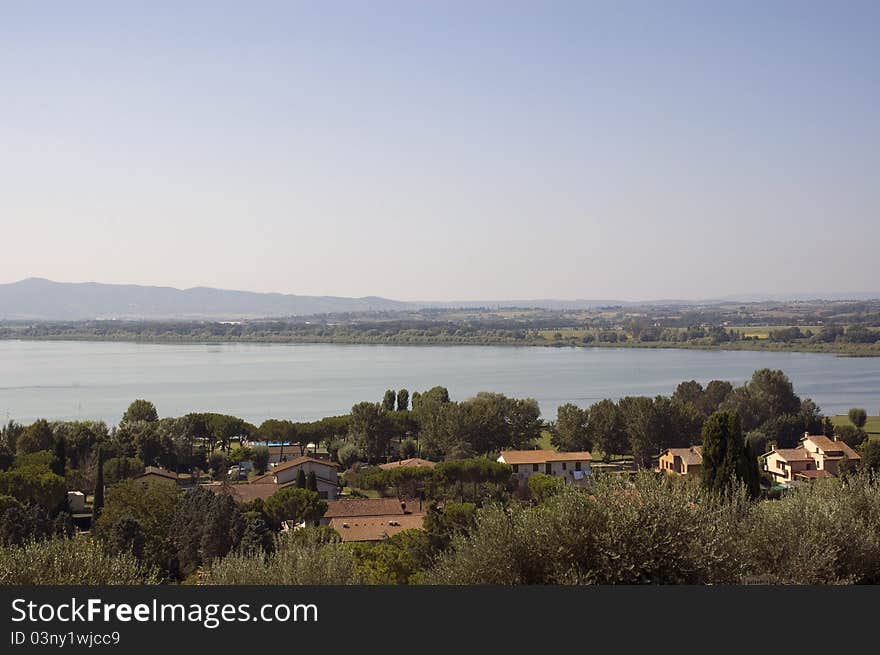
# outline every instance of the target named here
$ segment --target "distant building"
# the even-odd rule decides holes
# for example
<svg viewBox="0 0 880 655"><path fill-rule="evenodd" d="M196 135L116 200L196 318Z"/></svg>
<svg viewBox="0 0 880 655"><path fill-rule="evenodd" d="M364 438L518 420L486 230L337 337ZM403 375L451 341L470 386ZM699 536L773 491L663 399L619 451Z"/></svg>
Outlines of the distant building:
<svg viewBox="0 0 880 655"><path fill-rule="evenodd" d="M425 467L432 468L436 466L436 463L431 461L419 458L410 458L378 465L380 469L387 470L402 467Z"/></svg>
<svg viewBox="0 0 880 655"><path fill-rule="evenodd" d="M579 484L583 483L592 474L592 455L588 452L559 452L552 450L516 450L514 451L502 451L497 461L511 466L513 470L513 478L521 483L526 482L533 473L540 473L560 477L568 483Z"/></svg>
<svg viewBox="0 0 880 655"><path fill-rule="evenodd" d="M661 471L672 474L687 475L700 475L702 467L702 463L701 446L692 446L687 448L669 448L661 454L658 464Z"/></svg>
<svg viewBox="0 0 880 655"><path fill-rule="evenodd" d="M310 472L314 472L316 478L319 496L324 499L336 499L338 494L338 465L328 460L319 459L309 456L300 456L277 465L269 472L252 480L250 485L273 484L281 488L293 485L297 482L300 470L307 478Z"/></svg>
<svg viewBox="0 0 880 655"><path fill-rule="evenodd" d="M806 433L801 439L798 447L789 449L776 448L761 456L763 470L770 475L776 484L789 484L796 481L807 481L820 478L837 477L840 473L841 462L860 462L860 456L844 442L821 435L812 435Z"/></svg>
<svg viewBox="0 0 880 655"><path fill-rule="evenodd" d="M178 484L180 481L178 474L159 467L147 466L145 469L144 473L134 477L133 480L141 482L157 481Z"/></svg>
<svg viewBox="0 0 880 655"><path fill-rule="evenodd" d="M404 530L423 527L425 513L420 500L399 500L395 498L382 498L378 499L344 499L327 501L328 509L319 523L333 528L341 537L344 542L376 542L392 536Z"/></svg>

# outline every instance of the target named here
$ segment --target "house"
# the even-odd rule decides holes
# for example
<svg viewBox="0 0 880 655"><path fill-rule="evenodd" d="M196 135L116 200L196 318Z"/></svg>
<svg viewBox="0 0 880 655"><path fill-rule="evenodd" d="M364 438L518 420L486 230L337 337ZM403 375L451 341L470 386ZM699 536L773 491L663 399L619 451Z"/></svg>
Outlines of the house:
<svg viewBox="0 0 880 655"><path fill-rule="evenodd" d="M429 460L418 458L410 458L378 465L380 469L387 470L402 467L423 467L432 468L436 466L436 463Z"/></svg>
<svg viewBox="0 0 880 655"><path fill-rule="evenodd" d="M310 472L315 474L319 496L324 499L336 499L338 494L338 465L330 461L319 459L309 456L299 456L277 465L269 472L252 480L250 485L271 484L276 485L280 488L296 484L300 470L307 478Z"/></svg>
<svg viewBox="0 0 880 655"><path fill-rule="evenodd" d="M425 512L420 500L400 500L396 498L381 498L377 499L344 499L327 501L328 507L319 525L328 525L338 532L344 542L369 542L380 541L404 530L423 527Z"/></svg>
<svg viewBox="0 0 880 655"><path fill-rule="evenodd" d="M180 482L178 474L159 467L147 466L144 472L132 479L144 483L152 481L155 481L178 484Z"/></svg>
<svg viewBox="0 0 880 655"><path fill-rule="evenodd" d="M670 448L663 452L659 458L658 464L660 471L672 474L687 475L699 475L702 468L702 463L701 446L693 446L686 448Z"/></svg>
<svg viewBox="0 0 880 655"><path fill-rule="evenodd" d="M775 448L761 456L763 470L771 476L776 484L790 484L796 481L806 481L820 478L837 477L840 473L841 461L859 462L860 456L844 442L821 435L812 435L805 433L796 448L786 449Z"/></svg>
<svg viewBox="0 0 880 655"><path fill-rule="evenodd" d="M515 450L513 451L502 451L497 461L511 466L513 470L513 477L519 483L526 482L533 473L541 473L561 477L567 482L575 484L582 484L592 473L592 455L588 452L559 452L552 450Z"/></svg>

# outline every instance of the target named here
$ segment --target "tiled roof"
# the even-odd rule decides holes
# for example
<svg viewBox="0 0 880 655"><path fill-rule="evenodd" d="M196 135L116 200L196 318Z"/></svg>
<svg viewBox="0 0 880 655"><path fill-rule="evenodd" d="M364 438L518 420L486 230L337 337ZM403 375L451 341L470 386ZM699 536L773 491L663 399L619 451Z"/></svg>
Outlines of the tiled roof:
<svg viewBox="0 0 880 655"><path fill-rule="evenodd" d="M387 470L400 467L428 467L432 468L436 466L436 463L431 461L419 458L411 458L379 465L380 469Z"/></svg>
<svg viewBox="0 0 880 655"><path fill-rule="evenodd" d="M425 513L415 513L403 515L385 515L368 517L332 518L329 525L339 533L343 542L360 542L379 541L408 529L423 528Z"/></svg>
<svg viewBox="0 0 880 655"><path fill-rule="evenodd" d="M135 477L138 478L150 475L154 475L177 481L179 477L178 474L159 467L147 466L145 469L144 473Z"/></svg>
<svg viewBox="0 0 880 655"><path fill-rule="evenodd" d="M279 464L272 469L273 473L295 467L310 462L332 468L338 468L338 464L330 461L317 459L309 456L301 456L296 458Z"/></svg>
<svg viewBox="0 0 880 655"><path fill-rule="evenodd" d="M328 508L324 515L324 518L359 517L390 515L404 515L404 510L398 498L379 498L377 499L340 499L327 501ZM411 510L416 509L419 500L415 501L408 501L407 507Z"/></svg>
<svg viewBox="0 0 880 655"><path fill-rule="evenodd" d="M813 459L809 453L803 448L796 448L792 449L777 449L770 453L775 452L780 458L787 462L812 461Z"/></svg>
<svg viewBox="0 0 880 655"><path fill-rule="evenodd" d="M502 451L500 455L506 464L539 464L549 462L576 461L592 461L592 455L588 452L559 452L552 450L515 450L511 451Z"/></svg>

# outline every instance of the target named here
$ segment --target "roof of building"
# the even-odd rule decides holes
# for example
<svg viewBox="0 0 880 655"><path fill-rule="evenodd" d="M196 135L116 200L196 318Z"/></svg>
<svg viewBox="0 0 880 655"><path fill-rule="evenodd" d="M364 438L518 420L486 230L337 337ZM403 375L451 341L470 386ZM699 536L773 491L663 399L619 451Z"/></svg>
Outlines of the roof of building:
<svg viewBox="0 0 880 655"><path fill-rule="evenodd" d="M539 464L549 462L576 461L592 461L592 455L587 451L577 452L559 452L552 450L512 450L510 451L502 451L499 456L508 464Z"/></svg>
<svg viewBox="0 0 880 655"><path fill-rule="evenodd" d="M860 456L851 447L841 440L832 439L824 435L805 435L801 440L801 442L809 440L817 446L826 454L834 452L840 452L844 456L851 459L860 459Z"/></svg>
<svg viewBox="0 0 880 655"><path fill-rule="evenodd" d="M386 498L368 499L340 499L327 501L328 508L324 515L325 518L359 517L390 515L404 515L405 511L401 503L397 498ZM419 502L410 500L407 506L412 510Z"/></svg>
<svg viewBox="0 0 880 655"><path fill-rule="evenodd" d="M367 517L337 518L331 519L329 525L339 533L343 542L363 542L380 541L405 530L423 527L425 513L414 513L403 515L384 515Z"/></svg>
<svg viewBox="0 0 880 655"><path fill-rule="evenodd" d="M701 465L702 461L701 450L701 446L692 446L687 448L670 448L666 451L675 457L679 457L689 466L696 466Z"/></svg>
<svg viewBox="0 0 880 655"><path fill-rule="evenodd" d="M150 475L154 475L177 481L179 477L178 474L159 467L147 466L142 474L135 476L135 479Z"/></svg>
<svg viewBox="0 0 880 655"><path fill-rule="evenodd" d="M428 467L432 468L436 466L436 463L431 461L419 458L410 458L388 463L379 465L379 468L386 470L401 467Z"/></svg>
<svg viewBox="0 0 880 655"><path fill-rule="evenodd" d="M769 455L775 453L782 459L787 462L813 461L813 459L806 449L799 447L801 448L785 449L775 449L766 455Z"/></svg>
<svg viewBox="0 0 880 655"><path fill-rule="evenodd" d="M302 465L309 462L332 468L338 468L338 464L327 460L316 459L315 457L307 456L300 456L277 465L272 471L273 473Z"/></svg>

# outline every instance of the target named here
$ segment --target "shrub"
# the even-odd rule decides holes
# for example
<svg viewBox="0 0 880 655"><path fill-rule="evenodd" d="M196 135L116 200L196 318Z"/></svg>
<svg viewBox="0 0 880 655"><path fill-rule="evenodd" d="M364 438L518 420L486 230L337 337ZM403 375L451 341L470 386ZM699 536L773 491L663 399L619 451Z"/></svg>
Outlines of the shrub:
<svg viewBox="0 0 880 655"><path fill-rule="evenodd" d="M356 572L355 561L350 548L341 542L326 543L323 536L309 532L310 528L304 528L293 533L303 532L305 536L294 539L287 533L277 536L275 546L275 551L272 555L234 553L213 562L206 572L205 583L213 585L343 585L358 584L362 582Z"/></svg>
<svg viewBox="0 0 880 655"><path fill-rule="evenodd" d="M0 584L9 585L128 585L155 584L159 581L156 572L143 565L130 554L109 554L94 540L84 535L70 540L56 539L40 542L31 542L24 546L14 546L0 547Z"/></svg>

